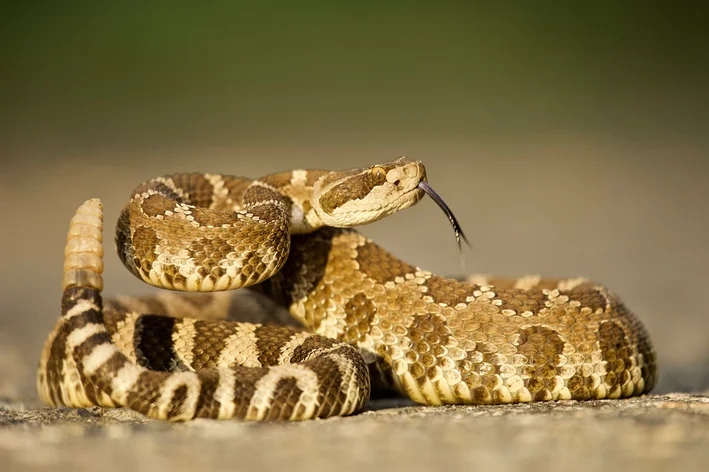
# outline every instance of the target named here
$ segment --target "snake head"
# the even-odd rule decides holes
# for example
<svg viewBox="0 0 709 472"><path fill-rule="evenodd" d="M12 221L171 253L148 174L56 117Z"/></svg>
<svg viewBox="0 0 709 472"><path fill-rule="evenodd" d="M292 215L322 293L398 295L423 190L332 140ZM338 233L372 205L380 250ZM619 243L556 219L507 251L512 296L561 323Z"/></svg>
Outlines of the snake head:
<svg viewBox="0 0 709 472"><path fill-rule="evenodd" d="M421 200L425 193L418 184L426 181L426 172L422 163L402 157L393 161L368 167L329 173L322 177L315 183L312 201L312 206L323 225L338 227L348 227L371 223L400 210L407 208Z"/></svg>

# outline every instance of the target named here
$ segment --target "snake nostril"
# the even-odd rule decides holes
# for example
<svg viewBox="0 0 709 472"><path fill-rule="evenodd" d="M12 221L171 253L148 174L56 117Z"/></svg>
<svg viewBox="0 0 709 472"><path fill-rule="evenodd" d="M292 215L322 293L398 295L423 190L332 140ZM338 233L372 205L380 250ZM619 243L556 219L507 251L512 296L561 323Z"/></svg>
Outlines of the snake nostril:
<svg viewBox="0 0 709 472"><path fill-rule="evenodd" d="M393 184L398 187L400 184L400 180L398 179L394 181Z"/></svg>

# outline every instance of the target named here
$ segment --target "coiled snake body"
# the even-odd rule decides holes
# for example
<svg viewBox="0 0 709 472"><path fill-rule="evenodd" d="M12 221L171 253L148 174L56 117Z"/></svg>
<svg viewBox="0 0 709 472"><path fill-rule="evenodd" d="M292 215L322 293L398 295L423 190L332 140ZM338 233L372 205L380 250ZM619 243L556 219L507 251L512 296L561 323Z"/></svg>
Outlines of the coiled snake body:
<svg viewBox="0 0 709 472"><path fill-rule="evenodd" d="M369 399L371 385L387 386L422 404L487 404L569 399L619 398L648 392L656 382L656 357L644 327L610 291L585 279L496 279L477 277L465 282L441 277L406 264L349 227L372 222L421 200L426 177L422 163L401 158L390 163L339 172L295 171L270 175L257 180L206 174L180 174L151 180L138 187L120 217L115 235L119 256L129 270L148 283L173 290L213 292L255 285L283 306L308 330L221 320L231 303L224 293L205 294L196 298L175 294L102 301L102 210L99 200L88 200L78 209L70 225L65 254L62 314L45 344L38 373L39 396L49 405L127 407L154 418L176 420L197 418L300 419L350 414L361 409Z"/></svg>

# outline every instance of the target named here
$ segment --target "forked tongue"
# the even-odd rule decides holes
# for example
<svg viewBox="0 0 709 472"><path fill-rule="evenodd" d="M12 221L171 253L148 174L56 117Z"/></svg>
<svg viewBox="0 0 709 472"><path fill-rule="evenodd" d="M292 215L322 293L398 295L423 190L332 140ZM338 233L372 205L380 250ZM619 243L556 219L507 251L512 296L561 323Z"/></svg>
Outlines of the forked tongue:
<svg viewBox="0 0 709 472"><path fill-rule="evenodd" d="M432 188L425 180L418 183L418 188L425 192L429 196L430 196L446 215L450 222L454 230L457 243L458 243L459 250L462 254L461 238L470 247L472 247L462 230L460 225L451 210L441 197Z"/></svg>

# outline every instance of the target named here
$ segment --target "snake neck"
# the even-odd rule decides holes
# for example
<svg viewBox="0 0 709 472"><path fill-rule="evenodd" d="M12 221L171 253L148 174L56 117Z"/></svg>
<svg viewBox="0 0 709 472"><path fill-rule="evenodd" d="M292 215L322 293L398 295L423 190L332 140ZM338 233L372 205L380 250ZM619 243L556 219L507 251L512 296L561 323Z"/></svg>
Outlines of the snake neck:
<svg viewBox="0 0 709 472"><path fill-rule="evenodd" d="M313 204L315 196L315 184L322 178L332 172L325 170L297 170L273 174L263 177L256 181L268 185L279 192L284 202L290 225L291 234L308 234L326 225L320 217ZM245 204L248 208L247 195L245 195Z"/></svg>

